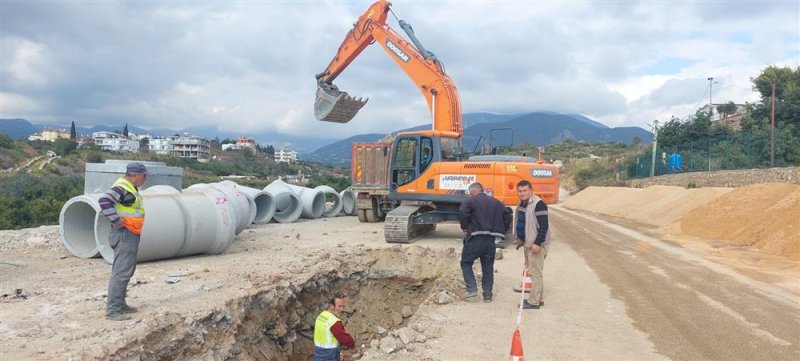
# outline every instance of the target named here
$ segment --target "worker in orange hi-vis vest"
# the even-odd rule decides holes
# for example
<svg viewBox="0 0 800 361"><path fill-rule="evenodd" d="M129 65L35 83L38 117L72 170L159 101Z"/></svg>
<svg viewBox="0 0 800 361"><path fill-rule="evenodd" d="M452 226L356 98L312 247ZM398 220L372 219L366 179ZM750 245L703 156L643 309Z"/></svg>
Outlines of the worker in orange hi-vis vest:
<svg viewBox="0 0 800 361"><path fill-rule="evenodd" d="M130 319L127 313L137 312L137 308L127 305L125 300L128 284L136 269L136 260L145 214L144 203L138 191L138 187L145 183L149 172L143 164L136 162L127 164L126 174L115 182L110 191L98 199L103 215L112 223L112 229L109 236L109 244L114 252L114 257L108 289L106 313L106 319L118 321Z"/></svg>

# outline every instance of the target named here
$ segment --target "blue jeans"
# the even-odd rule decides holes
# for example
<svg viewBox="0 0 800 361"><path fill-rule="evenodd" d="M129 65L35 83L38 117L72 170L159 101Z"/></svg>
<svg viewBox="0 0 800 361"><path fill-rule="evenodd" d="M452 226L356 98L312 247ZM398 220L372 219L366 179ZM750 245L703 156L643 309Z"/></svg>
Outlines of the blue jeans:
<svg viewBox="0 0 800 361"><path fill-rule="evenodd" d="M482 275L482 287L484 299L492 299L493 278L494 272L493 266L495 258L495 251L494 236L481 235L479 236L472 236L465 241L461 258L461 267L467 291L468 292L477 292L477 284L472 266L476 259L480 259Z"/></svg>

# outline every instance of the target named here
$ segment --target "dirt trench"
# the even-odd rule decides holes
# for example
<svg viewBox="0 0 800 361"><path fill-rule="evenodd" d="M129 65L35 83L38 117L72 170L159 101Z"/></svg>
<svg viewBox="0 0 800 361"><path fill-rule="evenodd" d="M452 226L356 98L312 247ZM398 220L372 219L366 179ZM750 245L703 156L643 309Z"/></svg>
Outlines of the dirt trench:
<svg viewBox="0 0 800 361"><path fill-rule="evenodd" d="M454 250L433 250L421 247L392 247L343 257L344 261L353 261L353 257L367 267L342 268L335 272L313 274L304 282L297 284L282 282L264 285L247 296L228 300L223 306L209 313L190 316L175 314L166 314L154 321L149 333L122 346L106 357L113 360L309 360L313 350L313 329L316 316L327 307L328 300L334 292L349 295L349 302L342 317L347 330L356 337L357 345L367 345L385 333L405 326L421 304L433 301L436 294L449 288L445 278L452 280L455 262ZM347 354L348 359L357 359L361 356L358 351Z"/></svg>

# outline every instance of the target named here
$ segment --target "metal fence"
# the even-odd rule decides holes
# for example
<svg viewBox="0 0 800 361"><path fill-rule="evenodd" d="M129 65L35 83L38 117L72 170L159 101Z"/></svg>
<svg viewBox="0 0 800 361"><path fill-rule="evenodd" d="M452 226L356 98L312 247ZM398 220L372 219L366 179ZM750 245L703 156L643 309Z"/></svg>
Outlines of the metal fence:
<svg viewBox="0 0 800 361"><path fill-rule="evenodd" d="M753 129L723 136L709 137L688 143L666 147L659 147L656 151L653 175L658 175L687 172L744 169L770 167L770 134L769 129ZM619 174L623 178L632 179L650 177L653 166L652 152L648 151L639 155L631 161L620 164ZM775 132L774 167L797 165L787 160L794 158L787 153L795 150L789 148L792 142L779 139L783 136L776 127Z"/></svg>

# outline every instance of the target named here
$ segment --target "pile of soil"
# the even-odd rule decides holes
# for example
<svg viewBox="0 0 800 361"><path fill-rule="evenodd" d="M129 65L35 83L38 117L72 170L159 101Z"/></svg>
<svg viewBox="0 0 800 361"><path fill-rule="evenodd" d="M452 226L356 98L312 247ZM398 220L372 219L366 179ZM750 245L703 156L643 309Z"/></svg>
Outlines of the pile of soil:
<svg viewBox="0 0 800 361"><path fill-rule="evenodd" d="M767 253L800 260L800 185L773 183L771 184L759 184L736 188L731 192L688 213L681 218L680 229L685 234L708 239L721 239L739 245L755 247Z"/></svg>
<svg viewBox="0 0 800 361"><path fill-rule="evenodd" d="M722 240L734 245L753 247L770 254L800 260L800 186L786 183L768 183L735 188L709 188L687 189L669 186L653 186L643 189L616 187L590 187L572 196L563 203L563 207L632 220L642 224L659 227L661 232L673 235L685 235L713 241Z"/></svg>

